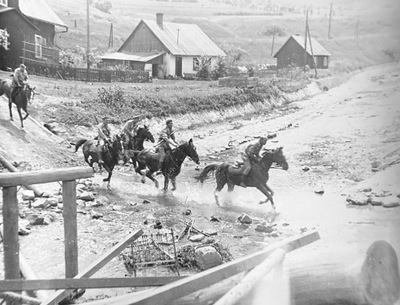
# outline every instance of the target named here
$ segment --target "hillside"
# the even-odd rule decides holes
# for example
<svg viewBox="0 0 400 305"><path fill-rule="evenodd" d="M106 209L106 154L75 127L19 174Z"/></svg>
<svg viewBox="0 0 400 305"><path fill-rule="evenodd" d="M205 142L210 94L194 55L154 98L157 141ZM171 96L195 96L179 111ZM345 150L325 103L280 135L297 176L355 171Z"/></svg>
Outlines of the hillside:
<svg viewBox="0 0 400 305"><path fill-rule="evenodd" d="M310 13L309 20L311 35L320 41L332 54L331 67L344 71L400 59L400 36L397 31L400 26L399 14L400 4L397 0L368 1L333 1L333 10L331 39L327 39L329 22L329 1L319 1L305 0L292 2L284 0L264 2L270 5L262 5L260 1L213 1L207 0L194 2L160 1L118 0L112 2L113 7L109 15L92 7L90 12L91 24L91 47L102 53L107 51L111 22L114 27L114 49L118 49L141 19L154 19L157 12L163 12L166 21L190 23L196 23L214 40L220 45L231 44L246 50L249 54L241 64L258 64L275 62L271 54L273 26L277 26L278 34L275 40L274 53L283 44L290 35L297 33L303 34L305 21L304 10L309 7ZM70 28L68 33L58 35L57 44L63 48L73 48L77 45L86 47L86 6L83 2L79 7L74 0L54 0L48 2ZM358 19L358 44L355 40Z"/></svg>

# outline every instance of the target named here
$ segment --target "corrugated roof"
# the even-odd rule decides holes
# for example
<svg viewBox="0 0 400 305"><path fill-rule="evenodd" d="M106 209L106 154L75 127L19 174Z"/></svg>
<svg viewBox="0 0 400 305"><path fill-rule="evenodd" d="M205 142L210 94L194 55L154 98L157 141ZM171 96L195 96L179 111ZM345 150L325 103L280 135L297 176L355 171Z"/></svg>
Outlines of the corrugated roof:
<svg viewBox="0 0 400 305"><path fill-rule="evenodd" d="M312 38L311 39L313 52L314 56L329 56L331 55L316 39ZM305 37L304 36L296 35L292 35L284 44L284 45L275 53L274 58L292 37L304 50ZM311 57L312 55L310 44L308 39L307 41L307 47L306 51Z"/></svg>
<svg viewBox="0 0 400 305"><path fill-rule="evenodd" d="M57 15L48 5L45 0L19 0L19 7L22 13L27 16L31 18L37 19L45 22L60 26L67 28L67 26Z"/></svg>
<svg viewBox="0 0 400 305"><path fill-rule="evenodd" d="M212 40L209 36L202 31L198 25L194 24L185 24L179 23L163 22L163 29L159 27L156 21L150 20L142 20L173 55L184 55L199 56L203 55L212 56L224 56L225 54Z"/></svg>
<svg viewBox="0 0 400 305"><path fill-rule="evenodd" d="M115 53L106 54L102 56L101 55L101 59L118 60L134 61L143 62L147 62L163 54L164 54L164 52L158 53L157 54L151 53L142 53L144 54L138 53L132 54L119 52L115 52Z"/></svg>

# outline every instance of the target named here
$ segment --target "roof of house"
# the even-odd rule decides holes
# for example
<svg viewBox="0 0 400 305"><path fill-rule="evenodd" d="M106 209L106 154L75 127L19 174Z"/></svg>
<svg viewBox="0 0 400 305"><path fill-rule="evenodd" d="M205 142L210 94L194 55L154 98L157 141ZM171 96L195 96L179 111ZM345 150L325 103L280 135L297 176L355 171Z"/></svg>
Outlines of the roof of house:
<svg viewBox="0 0 400 305"><path fill-rule="evenodd" d="M16 8L0 6L0 14L2 13L6 13L11 11L21 16L28 24L34 28L34 29L39 30L36 26L29 21L20 11L15 9Z"/></svg>
<svg viewBox="0 0 400 305"><path fill-rule="evenodd" d="M22 13L27 16L44 22L60 26L67 28L67 26L49 6L45 0L19 0L19 7Z"/></svg>
<svg viewBox="0 0 400 305"><path fill-rule="evenodd" d="M198 25L194 24L173 23L169 22L163 22L163 28L160 27L155 20L141 20L130 36L121 47L119 51L123 49L124 45L139 27L141 23L145 23L153 33L168 50L172 55L189 56L200 56L204 55L209 56L222 56L226 55L212 40L209 36L202 31Z"/></svg>
<svg viewBox="0 0 400 305"><path fill-rule="evenodd" d="M166 52L156 53L138 53L132 54L119 52L115 52L115 53L106 54L100 57L102 58L100 59L117 60L135 61L140 62L147 62L158 57L159 56L165 53Z"/></svg>
<svg viewBox="0 0 400 305"><path fill-rule="evenodd" d="M311 38L312 48L313 53L312 51L311 53L311 47L308 39L307 42L306 50L309 55L312 56L312 52L315 56L328 56L332 55L316 40L317 39ZM301 47L304 51L304 46L305 40L304 36L296 35L292 35L283 45L275 54L274 57L276 57L279 52L283 49L289 40L293 38Z"/></svg>

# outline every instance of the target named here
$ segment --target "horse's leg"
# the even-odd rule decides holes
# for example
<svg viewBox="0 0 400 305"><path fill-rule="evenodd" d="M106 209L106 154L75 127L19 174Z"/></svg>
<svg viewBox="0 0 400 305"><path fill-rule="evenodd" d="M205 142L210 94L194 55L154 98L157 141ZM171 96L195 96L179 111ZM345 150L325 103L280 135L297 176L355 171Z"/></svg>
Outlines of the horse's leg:
<svg viewBox="0 0 400 305"><path fill-rule="evenodd" d="M272 197L274 194L274 192L266 183L265 186L270 193Z"/></svg>
<svg viewBox="0 0 400 305"><path fill-rule="evenodd" d="M17 105L17 110L20 118L21 124L21 128L24 128L22 115L21 110L22 109L18 106Z"/></svg>
<svg viewBox="0 0 400 305"><path fill-rule="evenodd" d="M260 204L268 202L268 200L270 201L272 206L275 212L276 209L274 203L273 198L269 191L267 190L270 189L265 186L267 185L262 185L257 187L257 189L261 191L267 198L268 199L264 201L260 201Z"/></svg>
<svg viewBox="0 0 400 305"><path fill-rule="evenodd" d="M111 178L112 174L112 169L113 171L114 166L109 166L105 164L104 163L104 167L108 173L108 177L103 179L104 182L107 182L107 188L109 189L111 188L110 183Z"/></svg>
<svg viewBox="0 0 400 305"><path fill-rule="evenodd" d="M30 115L29 114L27 110L27 106L24 106L23 109L24 110L26 114L24 118L23 119L23 120L28 119L26 118Z"/></svg>
<svg viewBox="0 0 400 305"><path fill-rule="evenodd" d="M219 194L225 185L226 183L226 181L221 179L222 178L217 177L216 182L217 180L217 186L215 190L214 189L214 194L215 200L217 205L220 206L219 199Z"/></svg>
<svg viewBox="0 0 400 305"><path fill-rule="evenodd" d="M174 178L171 177L171 180L172 186L173 186L171 190L174 191L177 189L176 184L176 177L172 177Z"/></svg>
<svg viewBox="0 0 400 305"><path fill-rule="evenodd" d="M8 105L9 105L10 120L13 121L12 108L12 101L10 96L9 101Z"/></svg>
<svg viewBox="0 0 400 305"><path fill-rule="evenodd" d="M146 178L147 177L154 182L155 186L158 190L159 187L159 184L157 180L151 175L153 174L149 169L146 174Z"/></svg>
<svg viewBox="0 0 400 305"><path fill-rule="evenodd" d="M168 189L169 181L169 177L168 175L164 175L164 193L166 193Z"/></svg>

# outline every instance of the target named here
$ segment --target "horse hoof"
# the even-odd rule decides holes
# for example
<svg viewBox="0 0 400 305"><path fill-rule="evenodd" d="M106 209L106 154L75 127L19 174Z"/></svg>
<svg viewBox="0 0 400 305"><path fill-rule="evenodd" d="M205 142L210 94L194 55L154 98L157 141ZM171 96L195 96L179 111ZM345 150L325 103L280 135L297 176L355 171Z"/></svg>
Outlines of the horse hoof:
<svg viewBox="0 0 400 305"><path fill-rule="evenodd" d="M175 191L176 189L177 188L172 188L171 191Z"/></svg>

